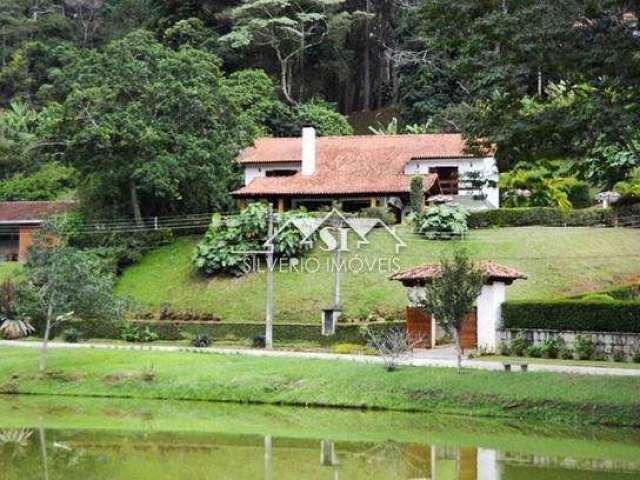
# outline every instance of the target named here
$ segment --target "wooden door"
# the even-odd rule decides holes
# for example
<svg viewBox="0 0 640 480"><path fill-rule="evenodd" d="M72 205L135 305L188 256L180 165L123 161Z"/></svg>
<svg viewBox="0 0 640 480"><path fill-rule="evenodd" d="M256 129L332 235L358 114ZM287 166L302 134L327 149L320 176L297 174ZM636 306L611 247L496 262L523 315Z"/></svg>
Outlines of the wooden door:
<svg viewBox="0 0 640 480"><path fill-rule="evenodd" d="M408 306L406 309L406 333L409 338L420 338L421 340L417 346L421 348L431 348L431 340L432 336L431 327L431 317L422 310L418 308Z"/></svg>
<svg viewBox="0 0 640 480"><path fill-rule="evenodd" d="M472 311L468 314L463 323L460 333L460 341L462 350L469 349L473 349L477 347L477 308L474 307Z"/></svg>

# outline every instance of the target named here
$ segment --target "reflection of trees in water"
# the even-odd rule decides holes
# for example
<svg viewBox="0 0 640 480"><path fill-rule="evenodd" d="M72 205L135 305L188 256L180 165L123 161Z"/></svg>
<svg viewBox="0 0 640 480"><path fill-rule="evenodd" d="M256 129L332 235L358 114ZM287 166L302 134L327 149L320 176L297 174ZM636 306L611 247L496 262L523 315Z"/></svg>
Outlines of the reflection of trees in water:
<svg viewBox="0 0 640 480"><path fill-rule="evenodd" d="M19 429L9 429L0 431L0 444L1 456L11 459L12 461L25 455L30 445L30 440L33 434L32 430L25 428Z"/></svg>
<svg viewBox="0 0 640 480"><path fill-rule="evenodd" d="M386 470L392 473L405 472L413 476L420 476L427 477L429 473L430 453L430 447L426 446L408 445L390 440L386 442L373 445L372 447L363 451L353 454L353 458L357 458L376 468L376 470Z"/></svg>

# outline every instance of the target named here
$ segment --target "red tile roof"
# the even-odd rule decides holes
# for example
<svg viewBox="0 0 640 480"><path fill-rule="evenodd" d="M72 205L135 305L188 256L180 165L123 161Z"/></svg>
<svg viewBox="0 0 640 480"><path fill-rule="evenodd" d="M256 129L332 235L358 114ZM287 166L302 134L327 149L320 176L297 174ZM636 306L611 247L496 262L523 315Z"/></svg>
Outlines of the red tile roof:
<svg viewBox="0 0 640 480"><path fill-rule="evenodd" d="M411 159L445 158L473 158L474 154L467 152L464 139L458 134L439 134L435 135L384 135L320 137L316 140L316 172L307 177L299 173L288 177L257 177L248 185L234 192L235 196L244 197L271 195L324 195L382 193L406 193L410 191L410 176L404 174L404 167ZM301 162L302 147L300 138L263 138L256 140L255 145L242 151L237 160L242 164L289 162ZM437 176L425 175L425 191L437 185Z"/></svg>
<svg viewBox="0 0 640 480"><path fill-rule="evenodd" d="M441 272L441 264L428 264L426 265L418 266L405 271L394 274L389 278L392 280L397 280L407 285L412 285L418 283L424 283L440 276ZM526 275L512 268L504 266L491 262L480 262L478 266L483 271L486 281L491 281L500 280L508 282L518 279L527 279Z"/></svg>
<svg viewBox="0 0 640 480"><path fill-rule="evenodd" d="M75 202L49 202L45 201L19 202L0 202L0 223L9 224L32 223L37 223L50 215L63 213L69 210L75 206Z"/></svg>

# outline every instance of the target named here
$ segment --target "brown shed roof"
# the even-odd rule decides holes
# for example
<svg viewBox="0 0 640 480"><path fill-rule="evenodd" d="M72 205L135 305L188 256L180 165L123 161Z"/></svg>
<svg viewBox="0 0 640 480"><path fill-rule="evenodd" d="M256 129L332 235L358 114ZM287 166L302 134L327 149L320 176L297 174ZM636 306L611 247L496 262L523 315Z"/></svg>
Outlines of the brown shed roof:
<svg viewBox="0 0 640 480"><path fill-rule="evenodd" d="M287 177L257 177L248 185L232 193L237 197L246 197L270 195L339 195L374 193L406 193L410 191L410 176L404 174L404 167L412 159L447 158L473 158L474 154L468 152L465 140L458 134L436 134L432 135L382 135L319 137L316 141L316 172L312 175L304 176L300 173ZM264 138L256 140L254 145L243 150L238 158L240 164L249 164L292 162L301 162L302 145L301 138ZM425 175L425 191L437 186L437 176ZM494 154L487 150L486 155Z"/></svg>
<svg viewBox="0 0 640 480"><path fill-rule="evenodd" d="M47 216L66 212L75 206L75 202L59 202L37 201L19 201L15 202L0 202L0 224L41 223Z"/></svg>
<svg viewBox="0 0 640 480"><path fill-rule="evenodd" d="M418 266L395 274L390 277L391 280L397 280L406 285L412 285L424 283L440 276L441 272L441 264L428 264L426 265ZM479 267L484 272L486 282L499 281L503 281L509 283L517 279L527 279L526 275L510 267L500 265L493 262L480 262Z"/></svg>

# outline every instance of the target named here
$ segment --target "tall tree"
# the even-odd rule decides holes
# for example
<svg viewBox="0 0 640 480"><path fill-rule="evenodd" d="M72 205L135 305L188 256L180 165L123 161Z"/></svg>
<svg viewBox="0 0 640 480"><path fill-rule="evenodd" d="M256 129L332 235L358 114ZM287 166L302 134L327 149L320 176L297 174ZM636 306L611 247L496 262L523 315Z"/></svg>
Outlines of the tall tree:
<svg viewBox="0 0 640 480"><path fill-rule="evenodd" d="M251 139L253 129L245 124L239 114L239 107L223 94L223 79L219 60L211 54L186 46L175 51L158 43L149 32L137 31L111 43L103 50L88 52L67 68L65 78L69 80L69 92L62 103L50 105L45 112L49 119L42 130L48 138L65 144L51 152L77 168L83 178L85 199L100 210L118 214L130 213L139 220L144 215L155 215L176 212L208 212L227 208L230 204L228 193L237 181L236 168L232 160L239 148Z"/></svg>
<svg viewBox="0 0 640 480"><path fill-rule="evenodd" d="M232 48L241 49L250 47L265 48L273 53L279 66L279 75L281 92L288 103L295 104L298 99L293 92L296 69L304 63L304 58L308 50L320 44L328 34L330 10L337 5L341 4L344 0L243 0L240 5L231 9L227 13L232 23L232 31L221 38L221 42L228 43Z"/></svg>

